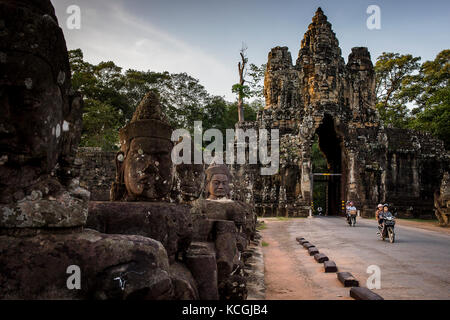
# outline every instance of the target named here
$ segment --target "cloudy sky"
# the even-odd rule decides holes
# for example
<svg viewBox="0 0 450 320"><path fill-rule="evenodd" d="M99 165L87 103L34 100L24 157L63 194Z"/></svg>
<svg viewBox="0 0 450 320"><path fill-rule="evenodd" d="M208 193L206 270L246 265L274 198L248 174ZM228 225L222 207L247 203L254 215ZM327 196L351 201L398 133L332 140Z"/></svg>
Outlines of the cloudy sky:
<svg viewBox="0 0 450 320"><path fill-rule="evenodd" d="M111 60L126 69L178 72L185 72L200 80L210 93L224 96L230 101L235 99L230 87L238 80L237 64L242 43L246 43L249 62L259 65L266 62L269 50L276 46L289 46L294 62L298 54L301 39L319 5L332 24L346 61L352 47L365 46L369 48L373 63L382 52L410 53L422 57L422 61L434 59L437 53L450 47L450 0L401 1L387 0L325 0L321 1L307 0L138 0L52 0L69 49L81 48L87 61L94 63ZM368 30L366 23L369 14L365 13L369 5L378 5L381 10L381 30ZM69 29L66 24L70 14L66 12L70 5L77 5L81 12L81 29Z"/></svg>

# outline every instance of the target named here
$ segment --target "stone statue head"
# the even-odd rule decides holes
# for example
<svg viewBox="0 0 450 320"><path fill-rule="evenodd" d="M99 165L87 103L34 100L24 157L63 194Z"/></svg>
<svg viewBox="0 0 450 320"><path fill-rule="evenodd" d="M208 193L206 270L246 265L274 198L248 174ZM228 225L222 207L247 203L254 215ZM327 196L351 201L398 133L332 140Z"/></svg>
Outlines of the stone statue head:
<svg viewBox="0 0 450 320"><path fill-rule="evenodd" d="M1 19L0 68L0 204L19 200L31 190L38 183L42 183L61 161L74 157L74 149L78 145L80 129L74 127L80 123L82 103L78 97L74 103L74 94L71 90L71 75L66 44L50 1L21 0L12 2L0 0ZM46 189L57 188L55 183Z"/></svg>
<svg viewBox="0 0 450 320"><path fill-rule="evenodd" d="M67 49L63 33L58 24L54 9L49 0L0 0L0 10L2 14L0 22L0 205L0 230L4 232L35 233L40 228L69 228L83 226L86 220L89 192L79 187L74 161L77 147L80 140L83 102L80 95L71 89L71 75Z"/></svg>
<svg viewBox="0 0 450 320"><path fill-rule="evenodd" d="M223 164L211 164L206 171L206 187L207 199L212 200L217 200L223 198L229 198L231 189L229 185L232 181L231 175L227 166Z"/></svg>
<svg viewBox="0 0 450 320"><path fill-rule="evenodd" d="M194 160L194 144L189 138L191 149L191 164L185 163L180 164L175 166L176 172L176 177L178 185L178 190L181 195L181 201L186 202L192 201L199 198L204 188L205 172L203 164L195 164L193 160ZM187 139L185 136L183 139Z"/></svg>
<svg viewBox="0 0 450 320"><path fill-rule="evenodd" d="M163 115L161 111L161 107L158 94L152 89L143 99L136 110L129 124L122 128L119 133L119 139L121 144L121 148L116 157L116 169L117 171L116 180L111 191L111 200L134 201L164 201L171 189L173 177L171 155L173 144L171 138L172 129Z"/></svg>

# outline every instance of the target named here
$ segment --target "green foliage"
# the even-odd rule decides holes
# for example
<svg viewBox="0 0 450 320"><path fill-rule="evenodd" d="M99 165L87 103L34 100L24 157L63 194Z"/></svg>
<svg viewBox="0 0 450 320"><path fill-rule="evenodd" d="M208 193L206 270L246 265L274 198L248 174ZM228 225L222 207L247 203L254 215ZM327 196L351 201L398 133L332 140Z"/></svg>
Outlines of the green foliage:
<svg viewBox="0 0 450 320"><path fill-rule="evenodd" d="M440 52L433 61L427 61L419 66L418 62L420 58L409 55L401 55L397 53L384 53L378 58L375 66L376 76L377 107L381 118L384 123L403 128L411 128L429 132L438 138L444 141L446 148L450 149L450 90L449 86L450 72L450 50L446 49Z"/></svg>
<svg viewBox="0 0 450 320"><path fill-rule="evenodd" d="M396 127L406 127L408 123L408 110L405 104L410 101L410 96L403 94L402 90L405 83L412 81L414 72L419 70L419 63L420 57L414 57L409 54L405 55L401 55L397 53L388 53L384 52L377 60L375 65L376 77L377 108L384 123L391 124Z"/></svg>
<svg viewBox="0 0 450 320"><path fill-rule="evenodd" d="M78 49L69 51L69 57L72 73L72 87L82 93L85 105L83 116L83 126L81 146L94 146L101 147L105 150L118 150L118 130L130 120L136 108L146 93L151 89L155 89L159 92L162 107L173 128L184 128L193 133L193 121L203 121L203 129L216 128L224 132L229 128L234 129L235 124L238 120L237 107L236 103L228 103L223 97L210 95L198 80L185 73L172 74L165 72L140 71L132 69L124 71L110 61L94 65L84 61L82 51ZM256 120L256 111L260 108L259 100L249 104L244 104L244 113L247 120Z"/></svg>
<svg viewBox="0 0 450 320"><path fill-rule="evenodd" d="M256 228L256 230L261 231L267 229L267 225L266 223L263 223L259 224Z"/></svg>
<svg viewBox="0 0 450 320"><path fill-rule="evenodd" d="M416 117L410 122L410 127L414 129L430 132L443 141L447 150L450 149L450 87L447 86L434 92L432 96L428 99L424 110L416 114Z"/></svg>
<svg viewBox="0 0 450 320"><path fill-rule="evenodd" d="M313 172L318 173L324 173L329 172L327 160L324 154L320 149L319 144L318 137L319 136L315 135L313 144L312 145L311 156L312 166Z"/></svg>
<svg viewBox="0 0 450 320"><path fill-rule="evenodd" d="M258 66L254 64L250 64L250 69L248 73L251 79L252 80L248 81L249 85L250 96L259 99L264 99L264 80L266 68L266 64L262 64L262 65L258 67Z"/></svg>
<svg viewBox="0 0 450 320"><path fill-rule="evenodd" d="M100 102L97 100L85 100L85 103L83 115L83 129L81 146L90 147L102 147L103 150L117 150L118 132L120 125L119 119L121 119L121 114L110 105Z"/></svg>
<svg viewBox="0 0 450 320"><path fill-rule="evenodd" d="M232 92L236 94L240 97L242 98L246 98L250 97L250 90L249 86L238 84L240 83L237 83L232 86Z"/></svg>
<svg viewBox="0 0 450 320"><path fill-rule="evenodd" d="M313 145L312 143L311 157L313 173L324 173L329 172L327 160L324 154L320 149L319 144L318 137L319 136L315 135ZM313 186L313 190L314 208L322 207L324 213L326 206L326 188L327 182L314 181Z"/></svg>

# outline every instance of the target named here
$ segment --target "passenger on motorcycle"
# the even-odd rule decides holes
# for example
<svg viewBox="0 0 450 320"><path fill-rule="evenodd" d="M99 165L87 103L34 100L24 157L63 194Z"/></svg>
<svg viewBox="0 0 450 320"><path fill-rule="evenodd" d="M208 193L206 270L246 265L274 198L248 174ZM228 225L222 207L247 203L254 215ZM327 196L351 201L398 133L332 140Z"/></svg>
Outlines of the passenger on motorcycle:
<svg viewBox="0 0 450 320"><path fill-rule="evenodd" d="M383 210L383 204L378 204L377 209L375 213L375 217L378 223L379 227L380 230L382 228L380 228L382 221L382 220L380 216L382 214Z"/></svg>
<svg viewBox="0 0 450 320"><path fill-rule="evenodd" d="M389 210L389 206L388 204L384 204L383 207L383 211L381 211L378 215L378 220L380 233L383 228L384 219L387 217L392 216L392 214Z"/></svg>
<svg viewBox="0 0 450 320"><path fill-rule="evenodd" d="M346 211L347 211L347 218L351 217L349 216L351 215L355 215L357 214L357 210L355 206L354 205L353 201L350 201Z"/></svg>

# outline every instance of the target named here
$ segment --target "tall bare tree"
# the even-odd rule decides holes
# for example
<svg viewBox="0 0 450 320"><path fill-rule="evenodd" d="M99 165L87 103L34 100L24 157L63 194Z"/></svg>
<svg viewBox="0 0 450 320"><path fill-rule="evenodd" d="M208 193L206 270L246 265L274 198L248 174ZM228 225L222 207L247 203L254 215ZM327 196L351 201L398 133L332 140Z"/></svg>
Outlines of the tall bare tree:
<svg viewBox="0 0 450 320"><path fill-rule="evenodd" d="M237 93L238 97L238 121L243 123L244 119L244 111L243 100L246 95L246 91L248 91L248 87L245 86L246 67L248 60L246 53L247 47L243 42L240 52L241 60L238 64L239 83L235 84L232 89L232 91Z"/></svg>

